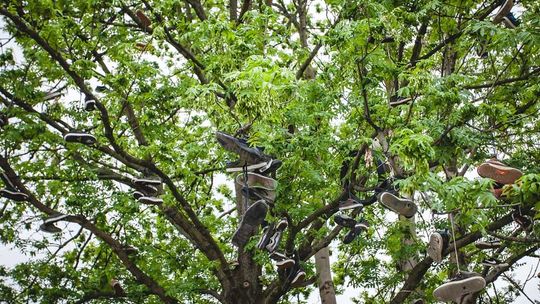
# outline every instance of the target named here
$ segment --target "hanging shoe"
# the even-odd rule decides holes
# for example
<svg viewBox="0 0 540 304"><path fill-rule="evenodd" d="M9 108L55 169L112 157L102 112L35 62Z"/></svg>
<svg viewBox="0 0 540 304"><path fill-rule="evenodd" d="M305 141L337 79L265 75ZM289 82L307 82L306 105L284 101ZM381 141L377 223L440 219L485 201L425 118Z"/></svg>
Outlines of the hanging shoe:
<svg viewBox="0 0 540 304"><path fill-rule="evenodd" d="M348 228L354 228L357 223L358 222L354 219L346 215L340 214L336 214L338 215L334 215L334 221L337 225Z"/></svg>
<svg viewBox="0 0 540 304"><path fill-rule="evenodd" d="M1 128L8 125L9 123L8 117L4 113L0 113L0 128Z"/></svg>
<svg viewBox="0 0 540 304"><path fill-rule="evenodd" d="M353 242L356 238L359 235L363 232L367 230L369 226L368 222L364 220L362 220L356 224L345 236L343 239L343 243L345 244L349 244Z"/></svg>
<svg viewBox="0 0 540 304"><path fill-rule="evenodd" d="M437 263L441 263L443 259L443 254L444 250L448 247L450 237L446 231L439 231L431 234L427 250L428 255Z"/></svg>
<svg viewBox="0 0 540 304"><path fill-rule="evenodd" d="M480 263L484 266L488 267L501 268L508 267L509 265L498 260L493 258L486 258Z"/></svg>
<svg viewBox="0 0 540 304"><path fill-rule="evenodd" d="M509 12L502 20L504 24L507 28L514 29L518 27L520 23L521 22L517 19L515 17L512 12Z"/></svg>
<svg viewBox="0 0 540 304"><path fill-rule="evenodd" d="M417 211L417 207L412 200L398 197L394 195L389 192L384 192L378 195L378 200L384 207L401 215L408 218L414 216Z"/></svg>
<svg viewBox="0 0 540 304"><path fill-rule="evenodd" d="M514 2L513 0L506 0L502 6L500 7L498 11L495 15L492 20L493 23L496 24L500 23L507 14L510 13L511 10L513 6Z"/></svg>
<svg viewBox="0 0 540 304"><path fill-rule="evenodd" d="M271 173L281 166L281 161L272 159L271 157L265 154L258 148L249 147L245 141L221 132L216 132L216 137L221 146L228 151L235 153L239 156L239 160L235 162L227 164L226 172L241 172L245 170L250 171L258 170L260 172Z"/></svg>
<svg viewBox="0 0 540 304"><path fill-rule="evenodd" d="M512 218L524 231L528 231L532 230L532 221L528 216L520 214L519 212L515 212L512 214Z"/></svg>
<svg viewBox="0 0 540 304"><path fill-rule="evenodd" d="M95 110L96 108L96 103L95 99L90 96L87 95L85 98L85 108L84 106L85 111L90 112Z"/></svg>
<svg viewBox="0 0 540 304"><path fill-rule="evenodd" d="M138 200L140 198L145 196L145 194L143 192L139 191L134 191L133 193L133 197Z"/></svg>
<svg viewBox="0 0 540 304"><path fill-rule="evenodd" d="M515 168L510 167L502 163L495 159L491 159L480 165L477 169L477 173L482 177L491 179L498 183L506 185L507 184L513 184L516 180L522 176L522 172Z"/></svg>
<svg viewBox="0 0 540 304"><path fill-rule="evenodd" d="M294 288L302 287L305 282L306 273L300 268L297 268L297 270L291 273L290 280L291 287Z"/></svg>
<svg viewBox="0 0 540 304"><path fill-rule="evenodd" d="M262 234L260 239L258 243L257 244L257 248L262 250L263 249L267 246L275 232L273 223L270 223L262 228Z"/></svg>
<svg viewBox="0 0 540 304"><path fill-rule="evenodd" d="M93 144L97 141L95 137L92 135L84 133L68 133L64 135L64 140L67 142L76 143L80 143L89 145Z"/></svg>
<svg viewBox="0 0 540 304"><path fill-rule="evenodd" d="M270 203L273 203L276 197L277 180L255 173L249 172L247 174L247 183L244 179L244 174L238 174L235 179L235 181L238 185L242 186L242 194L247 197L251 199L263 199Z"/></svg>
<svg viewBox="0 0 540 304"><path fill-rule="evenodd" d="M152 23L151 21L142 10L137 10L136 12L136 16L138 17L142 24L145 28L149 28L150 27Z"/></svg>
<svg viewBox="0 0 540 304"><path fill-rule="evenodd" d="M162 180L156 177L157 178L136 178L132 180L133 184L136 186L143 186L141 187L150 186L158 186L162 184Z"/></svg>
<svg viewBox="0 0 540 304"><path fill-rule="evenodd" d="M130 245L126 245L121 248L129 257L129 255L133 255L138 254L138 249Z"/></svg>
<svg viewBox="0 0 540 304"><path fill-rule="evenodd" d="M293 267L295 264L295 260L289 257L284 254L274 251L275 252L270 253L269 257L273 260L276 261L276 267L280 270L288 269Z"/></svg>
<svg viewBox="0 0 540 304"><path fill-rule="evenodd" d="M486 283L485 279L481 275L477 273L471 272L460 272L454 278L438 287L433 291L433 295L437 300L445 302L454 301L458 303L460 302L461 298L465 295L477 292L481 290L485 287Z"/></svg>
<svg viewBox="0 0 540 304"><path fill-rule="evenodd" d="M44 221L40 226L40 230L45 232L52 233L60 233L62 230L54 225L55 223L64 219L68 217L69 215L58 213L53 215L52 215L44 219Z"/></svg>
<svg viewBox="0 0 540 304"><path fill-rule="evenodd" d="M416 299L412 301L412 304L425 304L425 301L422 299Z"/></svg>
<svg viewBox="0 0 540 304"><path fill-rule="evenodd" d="M115 296L120 297L124 297L127 295L119 282L119 281L113 278L110 282L110 286L111 286L115 293Z"/></svg>
<svg viewBox="0 0 540 304"><path fill-rule="evenodd" d="M143 204L152 205L159 205L163 204L164 201L160 198L149 196L143 196L138 198L138 201Z"/></svg>
<svg viewBox="0 0 540 304"><path fill-rule="evenodd" d="M251 205L246 211L242 218L242 220L232 238L232 243L238 247L243 247L247 242L253 233L257 228L264 220L269 209L267 204L263 200L259 200Z"/></svg>
<svg viewBox="0 0 540 304"><path fill-rule="evenodd" d="M288 226L288 222L286 218L282 218L276 225L275 231L271 237L268 244L265 246L268 252L272 253L273 252L277 249L281 240L284 231Z"/></svg>
<svg viewBox="0 0 540 304"><path fill-rule="evenodd" d="M502 243L497 239L489 239L485 241L480 241L476 243L475 242L475 247L482 250L487 249L496 249L501 247L502 245Z"/></svg>
<svg viewBox="0 0 540 304"><path fill-rule="evenodd" d="M14 201L20 202L27 201L29 196L24 193L17 191L10 190L6 189L0 189L0 196L10 199Z"/></svg>
<svg viewBox="0 0 540 304"><path fill-rule="evenodd" d="M340 201L339 204L339 210L341 211L345 210L358 208L362 209L363 208L363 204L360 202L359 202L357 198L353 196L344 201Z"/></svg>

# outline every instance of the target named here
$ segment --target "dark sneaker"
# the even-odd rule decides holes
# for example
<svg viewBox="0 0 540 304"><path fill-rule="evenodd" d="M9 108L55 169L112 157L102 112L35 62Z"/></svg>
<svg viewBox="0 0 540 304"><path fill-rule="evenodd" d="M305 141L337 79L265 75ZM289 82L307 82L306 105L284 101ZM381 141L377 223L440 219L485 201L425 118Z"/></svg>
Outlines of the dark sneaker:
<svg viewBox="0 0 540 304"><path fill-rule="evenodd" d="M363 204L359 202L357 198L355 197L351 197L347 199L347 200L339 202L339 210L341 211L345 210L358 208L362 209L363 208Z"/></svg>
<svg viewBox="0 0 540 304"><path fill-rule="evenodd" d="M513 184L516 180L522 176L522 172L518 169L507 166L500 162L495 159L491 159L480 165L477 169L478 174L482 177L491 179L498 183L503 184Z"/></svg>
<svg viewBox="0 0 540 304"><path fill-rule="evenodd" d="M133 197L138 200L140 198L145 196L145 194L143 192L139 191L134 191L133 193Z"/></svg>
<svg viewBox="0 0 540 304"><path fill-rule="evenodd" d="M26 201L28 200L28 196L27 195L23 193L18 191L14 191L6 189L0 189L0 196L19 202Z"/></svg>
<svg viewBox="0 0 540 304"><path fill-rule="evenodd" d="M147 195L144 196L155 196L158 194L158 190L155 186L149 185L146 185L142 186L135 186L139 189L143 191L138 191Z"/></svg>
<svg viewBox="0 0 540 304"><path fill-rule="evenodd" d="M106 86L100 85L98 85L97 87L96 85L96 89L95 87L96 92L101 93L106 92L111 90Z"/></svg>
<svg viewBox="0 0 540 304"><path fill-rule="evenodd" d="M390 106L395 107L400 105L407 104L413 99L411 98L406 98L399 96L395 95L390 98Z"/></svg>
<svg viewBox="0 0 540 304"><path fill-rule="evenodd" d="M504 4L501 6L499 10L494 17L493 16L492 22L496 24L501 22L506 15L510 12L513 6L514 2L513 0L505 0Z"/></svg>
<svg viewBox="0 0 540 304"><path fill-rule="evenodd" d="M85 99L85 111L90 112L90 111L94 111L96 107L96 102L92 97L88 96L86 96Z"/></svg>
<svg viewBox="0 0 540 304"><path fill-rule="evenodd" d="M3 127L9 124L9 123L7 115L6 115L2 113L0 113L0 127Z"/></svg>
<svg viewBox="0 0 540 304"><path fill-rule="evenodd" d="M64 135L64 139L66 142L79 143L87 144L88 145L93 144L97 141L95 137L92 135L84 133L68 133Z"/></svg>
<svg viewBox="0 0 540 304"><path fill-rule="evenodd" d="M276 196L277 180L258 174L249 172L251 173L247 173L247 183L244 179L244 174L240 174L236 176L235 181L238 185L242 186L242 193L250 198L264 199L269 202L273 202Z"/></svg>
<svg viewBox="0 0 540 304"><path fill-rule="evenodd" d="M338 214L336 215L334 215L334 221L337 225L348 228L354 228L357 223L358 222L354 219L346 215Z"/></svg>
<svg viewBox="0 0 540 304"><path fill-rule="evenodd" d="M149 205L159 205L163 203L164 201L160 198L149 196L143 196L138 198L138 201L141 203Z"/></svg>
<svg viewBox="0 0 540 304"><path fill-rule="evenodd" d="M243 247L247 242L259 225L263 222L266 215L269 209L267 204L263 200L259 200L250 206L246 211L238 228L232 238L232 243L238 247Z"/></svg>
<svg viewBox="0 0 540 304"><path fill-rule="evenodd" d="M425 304L425 301L422 299L416 299L412 301L412 304Z"/></svg>
<svg viewBox="0 0 540 304"><path fill-rule="evenodd" d="M294 259L290 258L286 258L275 262L277 269L280 270L289 269L293 267L294 267L295 263Z"/></svg>
<svg viewBox="0 0 540 304"><path fill-rule="evenodd" d="M267 251L271 253L275 251L278 247L282 237L284 231L288 226L288 222L286 218L280 220L276 226L275 231L271 237L268 244L266 246Z"/></svg>
<svg viewBox="0 0 540 304"><path fill-rule="evenodd" d="M453 301L459 302L463 296L468 294L477 292L481 290L485 287L486 283L485 279L479 274L475 273L465 272L461 272L452 280L440 286L434 290L433 294L436 299L440 301L446 302Z"/></svg>
<svg viewBox="0 0 540 304"><path fill-rule="evenodd" d="M484 249L496 249L501 247L502 245L502 244L499 240L495 239L488 239L490 240L482 241L475 243L476 248L483 250Z"/></svg>
<svg viewBox="0 0 540 304"><path fill-rule="evenodd" d="M125 245L127 246L122 247L122 250L128 255L133 255L138 254L138 249L137 249L134 247L130 245Z"/></svg>
<svg viewBox="0 0 540 304"><path fill-rule="evenodd" d="M508 267L509 265L498 260L493 258L486 258L480 263L484 266L489 267L494 267L501 268Z"/></svg>
<svg viewBox="0 0 540 304"><path fill-rule="evenodd" d="M502 21L507 28L514 29L520 24L520 21L516 19L512 12L509 12L505 17L504 16Z"/></svg>
<svg viewBox="0 0 540 304"><path fill-rule="evenodd" d="M526 231L530 231L532 228L532 220L527 216L521 214L517 212L516 212L512 214L512 218L522 229Z"/></svg>
<svg viewBox="0 0 540 304"><path fill-rule="evenodd" d="M5 172L0 172L0 179L4 182L6 189L16 192L17 192L17 188L16 187L11 181Z"/></svg>
<svg viewBox="0 0 540 304"><path fill-rule="evenodd" d="M261 238L257 244L257 248L259 249L263 249L269 244L270 240L274 234L275 230L274 229L274 224L272 223L268 225L263 227L262 232Z"/></svg>
<svg viewBox="0 0 540 304"><path fill-rule="evenodd" d="M41 224L39 228L41 231L49 233L53 233L53 234L62 232L62 230L54 225L55 224Z"/></svg>
<svg viewBox="0 0 540 304"><path fill-rule="evenodd" d="M110 284L110 285L114 291L116 296L119 297L125 297L126 295L126 294L124 290L118 280L114 279L111 279Z"/></svg>
<svg viewBox="0 0 540 304"><path fill-rule="evenodd" d="M249 147L245 141L221 132L216 132L216 138L222 147L231 152L235 153L239 156L239 160L237 162L228 164L226 172L239 172L245 169L251 171L258 169L261 171L266 171L272 167L272 161L271 157L263 153L260 149Z"/></svg>
<svg viewBox="0 0 540 304"><path fill-rule="evenodd" d="M279 252L275 251L271 253L270 252L269 256L272 260L277 261L285 260L290 258L284 254L283 254Z"/></svg>
<svg viewBox="0 0 540 304"><path fill-rule="evenodd" d="M353 242L356 238L359 235L363 232L367 230L369 226L367 222L368 221L362 221L357 224L347 233L343 239L343 243L345 244L349 244Z"/></svg>
<svg viewBox="0 0 540 304"><path fill-rule="evenodd" d="M46 219L45 217L43 224L40 225L40 230L45 232L52 233L60 233L62 230L54 225L57 222L63 220L69 216L70 215L62 214L58 213L47 217Z"/></svg>
<svg viewBox="0 0 540 304"><path fill-rule="evenodd" d="M298 270L292 273L290 283L291 281L291 287L294 288L302 287L303 283L305 283L305 280L306 274L302 269L298 269Z"/></svg>
<svg viewBox="0 0 540 304"><path fill-rule="evenodd" d="M398 197L388 192L384 192L378 195L378 200L382 205L388 209L408 218L414 216L417 211L417 207L412 200Z"/></svg>
<svg viewBox="0 0 540 304"><path fill-rule="evenodd" d="M161 179L157 178L138 178L132 180L133 184L137 185L135 186L140 186L144 187L145 186L158 186L162 184L162 183Z"/></svg>
<svg viewBox="0 0 540 304"><path fill-rule="evenodd" d="M436 232L431 235L430 238L427 250L428 255L437 263L441 263L443 259L443 254L444 250L448 247L449 241L449 237L448 233L444 231L439 231L441 232Z"/></svg>

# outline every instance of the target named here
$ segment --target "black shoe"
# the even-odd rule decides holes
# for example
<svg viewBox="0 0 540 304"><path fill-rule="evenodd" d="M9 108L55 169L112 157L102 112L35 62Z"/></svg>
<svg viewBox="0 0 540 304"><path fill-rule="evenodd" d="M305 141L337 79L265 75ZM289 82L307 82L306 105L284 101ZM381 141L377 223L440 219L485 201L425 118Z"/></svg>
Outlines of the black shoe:
<svg viewBox="0 0 540 304"><path fill-rule="evenodd" d="M334 221L337 225L348 228L354 228L357 223L358 222L354 219L346 215L338 214L336 215L334 215Z"/></svg>
<svg viewBox="0 0 540 304"><path fill-rule="evenodd" d="M437 263L441 263L443 258L443 254L444 250L448 247L449 241L449 234L445 231L435 232L431 234L427 250L427 254Z"/></svg>
<svg viewBox="0 0 540 304"><path fill-rule="evenodd" d="M96 102L92 97L88 96L86 96L85 101L85 111L90 112L90 111L94 111L96 107Z"/></svg>
<svg viewBox="0 0 540 304"><path fill-rule="evenodd" d="M164 201L160 198L149 196L143 196L138 198L138 201L141 203L149 205L161 205Z"/></svg>
<svg viewBox="0 0 540 304"><path fill-rule="evenodd" d="M291 273L290 278L290 283L292 288L295 288L302 287L303 283L305 283L305 280L306 274L302 269L298 268L297 270Z"/></svg>
<svg viewBox="0 0 540 304"><path fill-rule="evenodd" d="M275 231L271 237L268 244L266 246L267 251L271 253L275 251L278 247L282 237L284 230L288 227L288 223L287 219L284 218L280 220L276 226Z"/></svg>
<svg viewBox="0 0 540 304"><path fill-rule="evenodd" d="M0 189L0 196L19 202L26 201L28 200L28 196L27 195L23 193L18 191L14 191L6 189Z"/></svg>
<svg viewBox="0 0 540 304"><path fill-rule="evenodd" d="M59 233L63 230L55 226L55 223L64 219L68 217L70 215L62 214L58 213L45 218L43 224L40 225L40 230L50 233Z"/></svg>
<svg viewBox="0 0 540 304"><path fill-rule="evenodd" d="M66 142L79 143L87 144L88 145L93 144L97 141L95 137L92 135L84 133L68 133L64 135L64 139Z"/></svg>
<svg viewBox="0 0 540 304"><path fill-rule="evenodd" d="M516 19L512 12L509 12L502 20L506 27L512 29L514 29L519 26L520 22L520 21Z"/></svg>
<svg viewBox="0 0 540 304"><path fill-rule="evenodd" d="M133 179L132 181L135 186L139 186L143 187L148 186L158 186L162 184L162 183L161 179L157 178L135 178L137 179Z"/></svg>
<svg viewBox="0 0 540 304"><path fill-rule="evenodd" d="M0 128L1 128L9 124L8 118L6 114L0 113Z"/></svg>
<svg viewBox="0 0 540 304"><path fill-rule="evenodd" d="M257 248L260 249L264 249L268 244L274 233L274 225L275 224L271 223L268 225L263 227L262 232L261 238L257 244Z"/></svg>
<svg viewBox="0 0 540 304"><path fill-rule="evenodd" d="M523 230L528 231L530 231L532 228L532 220L527 216L521 214L517 212L516 212L512 214L513 221L514 220Z"/></svg>
<svg viewBox="0 0 540 304"><path fill-rule="evenodd" d="M502 244L499 240L495 239L490 239L486 241L482 241L475 243L475 247L482 250L485 249L496 249L501 247L502 245Z"/></svg>
<svg viewBox="0 0 540 304"><path fill-rule="evenodd" d="M265 154L258 148L249 147L246 142L242 140L222 132L216 132L216 138L222 147L231 152L235 153L239 156L239 160L234 163L228 163L226 172L240 172L245 169L248 171L253 171L257 169L261 172L271 172L277 170L282 162L273 160L271 157Z"/></svg>
<svg viewBox="0 0 540 304"><path fill-rule="evenodd" d="M493 258L486 258L480 263L484 266L491 267L497 267L499 268L508 267L509 265L498 260Z"/></svg>
<svg viewBox="0 0 540 304"><path fill-rule="evenodd" d="M350 198L342 202L341 200L339 203L339 210L341 211L345 210L358 208L362 209L364 205L354 198Z"/></svg>
<svg viewBox="0 0 540 304"><path fill-rule="evenodd" d="M350 230L345 236L343 240L344 245L345 244L349 244L353 242L356 238L360 234L368 229L369 225L366 220L362 220L351 229Z"/></svg>
<svg viewBox="0 0 540 304"><path fill-rule="evenodd" d="M143 192L139 191L134 191L133 193L133 197L138 200L140 198L145 196L145 194Z"/></svg>
<svg viewBox="0 0 540 304"><path fill-rule="evenodd" d="M127 255L133 255L138 254L138 249L137 249L134 247L130 245L127 245L121 248Z"/></svg>
<svg viewBox="0 0 540 304"><path fill-rule="evenodd" d="M41 224L39 228L40 230L44 232L51 233L53 234L62 232L62 230L54 225L55 224Z"/></svg>
<svg viewBox="0 0 540 304"><path fill-rule="evenodd" d="M267 204L263 200L259 200L250 206L246 211L238 228L232 238L232 243L238 247L243 247L247 242L259 225L263 222L266 215L269 209Z"/></svg>

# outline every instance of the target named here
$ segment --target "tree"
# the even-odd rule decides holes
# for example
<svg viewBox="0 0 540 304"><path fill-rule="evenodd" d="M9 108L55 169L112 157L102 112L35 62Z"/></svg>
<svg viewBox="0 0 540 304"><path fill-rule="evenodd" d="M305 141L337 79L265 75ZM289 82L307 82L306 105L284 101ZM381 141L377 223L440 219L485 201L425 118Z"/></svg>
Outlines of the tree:
<svg viewBox="0 0 540 304"><path fill-rule="evenodd" d="M533 217L540 208L539 142L540 2L521 0L521 24L513 30L490 21L504 1L291 1L117 1L4 1L0 5L3 27L0 79L1 145L0 167L7 177L28 198L20 202L1 199L1 242L35 258L11 268L1 267L0 297L9 303L90 303L289 303L308 294L316 280L312 256L329 245L336 262L333 266L333 284L341 288L347 283L358 289L358 298L371 303L404 303L420 297L433 303L432 292L460 267L481 272L489 285L504 275L511 281L510 292L490 300L492 304L512 301L520 287L511 273L524 257L533 255L540 245L538 226L526 233L511 220L514 209ZM289 223L281 249L297 255L308 275L303 288L292 288L283 273L276 272L267 253L255 248L259 231L243 249L229 243L241 217L241 204L236 205L231 175L224 175L224 162L237 157L218 146L215 130L249 137L249 143L284 161L276 176L280 186L271 218L287 217ZM401 194L415 198L419 209L415 222L397 218L377 203L363 209L361 214L370 224L369 231L349 245L342 244L343 229L331 220L340 202L353 194L362 199L370 198L378 182L375 172L378 158L393 168ZM493 153L526 173L515 185L504 187L505 201L494 198L491 179L464 177ZM425 253L428 233L444 227L454 231L455 245L445 249L443 256L454 256L439 267ZM134 177L159 176L163 204L145 205L132 198ZM63 232L52 236L36 232L43 218L60 213L67 215ZM475 249L474 243L489 234L503 240L503 247L492 253ZM94 144L67 143L62 137L71 132L84 132L97 138ZM496 270L480 266L480 260L492 254L510 265ZM96 111L84 112L84 101L95 101ZM483 290L470 298L469 303L490 296ZM395 269L402 261L416 261L407 268ZM333 287L320 289L332 298ZM381 149L371 149L376 141Z"/></svg>

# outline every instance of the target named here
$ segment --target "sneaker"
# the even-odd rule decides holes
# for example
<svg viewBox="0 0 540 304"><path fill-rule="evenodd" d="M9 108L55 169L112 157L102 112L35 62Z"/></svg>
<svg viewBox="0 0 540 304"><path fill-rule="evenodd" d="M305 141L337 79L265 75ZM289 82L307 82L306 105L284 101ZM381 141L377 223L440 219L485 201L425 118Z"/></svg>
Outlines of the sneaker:
<svg viewBox="0 0 540 304"><path fill-rule="evenodd" d="M138 201L141 203L149 205L161 205L164 201L160 198L149 196L143 196L138 198Z"/></svg>
<svg viewBox="0 0 540 304"><path fill-rule="evenodd" d="M138 249L130 245L126 245L121 248L127 255L133 255L138 254Z"/></svg>
<svg viewBox="0 0 540 304"><path fill-rule="evenodd" d="M52 215L45 218L43 224L40 225L40 230L49 233L59 233L63 230L59 228L54 225L55 223L64 219L68 217L70 215L58 213L53 215Z"/></svg>
<svg viewBox="0 0 540 304"><path fill-rule="evenodd" d="M55 224L43 224L45 223L41 224L39 228L41 231L54 234L62 232L62 230L54 225Z"/></svg>
<svg viewBox="0 0 540 304"><path fill-rule="evenodd" d="M259 199L264 199L270 202L274 201L276 196L277 180L255 173L249 172L247 175L247 183L244 179L244 174L239 174L236 176L235 181L238 185L242 186L242 193L246 196L251 197L255 196Z"/></svg>
<svg viewBox="0 0 540 304"><path fill-rule="evenodd" d="M356 238L360 234L368 229L369 225L366 221L361 221L361 222L357 224L347 233L343 239L343 243L345 244L349 244L353 242Z"/></svg>
<svg viewBox="0 0 540 304"><path fill-rule="evenodd" d="M500 162L495 159L491 159L480 165L477 169L478 174L482 177L492 179L496 182L502 184L513 184L516 180L522 176L522 172L520 170L507 166Z"/></svg>
<svg viewBox="0 0 540 304"><path fill-rule="evenodd" d="M504 263L496 259L492 258L485 258L481 263L483 266L490 267L502 268L510 266L506 263Z"/></svg>
<svg viewBox="0 0 540 304"><path fill-rule="evenodd" d="M96 102L92 97L88 96L86 96L85 99L85 111L90 112L94 110L95 110L96 106Z"/></svg>
<svg viewBox="0 0 540 304"><path fill-rule="evenodd" d="M155 196L158 194L158 190L155 186L149 185L145 185L143 186L136 186L140 191L138 192L142 192L143 194L147 194L144 196Z"/></svg>
<svg viewBox="0 0 540 304"><path fill-rule="evenodd" d="M359 202L357 198L353 196L344 201L340 201L339 204L339 210L341 211L345 210L358 208L362 209L363 208L363 204Z"/></svg>
<svg viewBox="0 0 540 304"><path fill-rule="evenodd" d="M513 0L505 0L504 4L499 8L499 10L493 18L492 21L495 25L496 24L500 23L507 14L510 13L511 10L513 6L514 2Z"/></svg>
<svg viewBox="0 0 540 304"><path fill-rule="evenodd" d="M306 274L303 270L299 269L298 270L292 273L290 283L292 288L295 288L302 287L302 286L305 281Z"/></svg>
<svg viewBox="0 0 540 304"><path fill-rule="evenodd" d="M443 259L443 254L444 250L448 247L449 241L449 237L448 233L444 231L436 232L431 234L427 250L428 255L437 263L441 263Z"/></svg>
<svg viewBox="0 0 540 304"><path fill-rule="evenodd" d="M133 193L133 197L138 200L140 198L145 196L145 194L143 192L139 191L134 191Z"/></svg>
<svg viewBox="0 0 540 304"><path fill-rule="evenodd" d="M0 196L19 202L26 201L28 200L28 195L25 194L21 192L17 191L10 190L6 189L0 189Z"/></svg>
<svg viewBox="0 0 540 304"><path fill-rule="evenodd" d="M378 195L378 200L382 205L388 209L408 218L414 216L417 211L417 207L412 200L398 197L388 192L384 192Z"/></svg>
<svg viewBox="0 0 540 304"><path fill-rule="evenodd" d="M97 141L95 137L92 135L84 133L68 133L64 135L64 139L66 142L79 143L87 144L88 145L93 144Z"/></svg>
<svg viewBox="0 0 540 304"><path fill-rule="evenodd" d="M358 222L354 219L346 215L338 214L336 215L334 215L334 221L337 225L348 228L354 228L357 223Z"/></svg>
<svg viewBox="0 0 540 304"><path fill-rule="evenodd" d="M521 214L517 212L515 212L512 214L512 218L523 230L528 231L530 231L532 228L532 220L527 216Z"/></svg>
<svg viewBox="0 0 540 304"><path fill-rule="evenodd" d="M232 243L238 247L243 247L247 242L253 233L257 228L264 220L269 208L267 204L263 200L259 200L251 205L246 211L238 228L234 234L232 238Z"/></svg>
<svg viewBox="0 0 540 304"><path fill-rule="evenodd" d="M106 92L111 90L106 86L100 85L99 85L97 86L96 86L95 90L96 92L101 93Z"/></svg>
<svg viewBox="0 0 540 304"><path fill-rule="evenodd" d="M475 243L475 247L482 250L485 249L496 249L501 247L502 245L502 244L499 240L495 239L490 239L486 241L482 241Z"/></svg>
<svg viewBox="0 0 540 304"><path fill-rule="evenodd" d="M275 168L277 164L273 164L271 157L263 153L260 149L249 147L245 141L221 132L216 132L216 137L221 146L228 151L235 153L239 156L239 160L233 163L227 164L227 172L240 172L244 170L244 168L249 171L257 169L261 172L268 171L271 167Z"/></svg>
<svg viewBox="0 0 540 304"><path fill-rule="evenodd" d="M0 127L3 127L9 124L8 118L5 114L1 113L0 114Z"/></svg>
<svg viewBox="0 0 540 304"><path fill-rule="evenodd" d="M422 299L416 299L412 301L412 304L425 304L425 301Z"/></svg>
<svg viewBox="0 0 540 304"><path fill-rule="evenodd" d="M459 303L462 296L480 291L485 287L486 283L485 279L481 275L477 273L467 272L460 272L455 278L444 284L438 287L433 291L433 295L437 300L445 302L454 301Z"/></svg>
<svg viewBox="0 0 540 304"><path fill-rule="evenodd" d="M119 297L125 297L126 295L126 294L124 290L118 280L114 279L111 279L110 284L110 285L114 291L116 296Z"/></svg>
<svg viewBox="0 0 540 304"><path fill-rule="evenodd" d="M161 179L157 178L137 178L132 180L133 184L137 186L143 186L141 187L148 186L158 186L162 184L162 183Z"/></svg>
<svg viewBox="0 0 540 304"><path fill-rule="evenodd" d="M295 263L294 259L290 258L286 258L278 261L277 260L275 264L278 269L279 270L283 270L292 268L295 264Z"/></svg>
<svg viewBox="0 0 540 304"><path fill-rule="evenodd" d="M504 24L507 28L514 29L520 24L520 21L516 19L512 12L509 12L502 20Z"/></svg>
<svg viewBox="0 0 540 304"><path fill-rule="evenodd" d="M265 190L261 189L257 189L249 188L248 186L244 186L241 190L241 194L245 197L252 201L263 200L267 201L268 203L272 203L275 198L275 192L274 195L273 195Z"/></svg>
<svg viewBox="0 0 540 304"><path fill-rule="evenodd" d="M267 251L271 253L275 251L278 247L282 237L284 231L288 226L288 222L286 218L282 218L277 224L275 230L268 243L266 246Z"/></svg>
<svg viewBox="0 0 540 304"><path fill-rule="evenodd" d="M263 249L269 244L270 240L274 234L275 230L274 229L274 225L275 224L271 223L268 225L263 227L262 232L261 238L257 244L257 248L259 249Z"/></svg>

